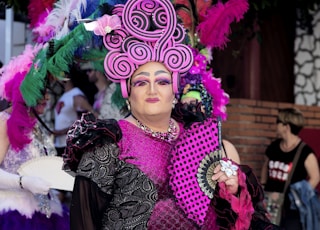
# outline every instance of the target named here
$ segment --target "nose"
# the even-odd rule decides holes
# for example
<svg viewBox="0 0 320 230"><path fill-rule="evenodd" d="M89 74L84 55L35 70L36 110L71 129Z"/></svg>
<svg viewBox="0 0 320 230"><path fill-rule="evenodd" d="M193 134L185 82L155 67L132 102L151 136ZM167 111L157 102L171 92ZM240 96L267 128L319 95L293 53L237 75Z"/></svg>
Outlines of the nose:
<svg viewBox="0 0 320 230"><path fill-rule="evenodd" d="M150 82L149 86L149 90L150 94L155 94L157 90L156 86L156 82L152 81L154 82Z"/></svg>

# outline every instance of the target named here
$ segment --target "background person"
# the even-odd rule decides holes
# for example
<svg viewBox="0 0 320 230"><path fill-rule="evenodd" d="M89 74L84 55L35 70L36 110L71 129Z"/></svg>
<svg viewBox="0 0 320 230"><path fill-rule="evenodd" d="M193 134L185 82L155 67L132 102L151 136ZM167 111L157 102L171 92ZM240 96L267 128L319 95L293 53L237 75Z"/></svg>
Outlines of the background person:
<svg viewBox="0 0 320 230"><path fill-rule="evenodd" d="M196 77L191 71L185 76L182 79L180 98L180 102L186 105L187 110L194 112L198 110L197 108L200 107L201 113L197 116L212 116L212 101L213 101L212 97L207 91L202 83L202 79L199 76L201 71L197 71ZM229 140L222 139L222 144L221 148L223 152L223 156L231 159L238 164L240 164L240 158L238 152L233 144ZM226 94L224 100L229 101ZM196 64L192 67L195 68ZM205 56L202 57L205 59Z"/></svg>
<svg viewBox="0 0 320 230"><path fill-rule="evenodd" d="M290 171L294 157L299 147L302 143L302 141L298 135L304 124L304 118L302 113L298 109L292 108L279 109L277 120L277 128L276 130L278 138L275 140L267 147L266 152L265 162L263 166L261 177L261 182L264 186L265 191L274 192L275 196L279 192L283 192L284 187L288 174ZM290 185L303 180L307 180L310 186L314 189L318 184L320 180L318 161L312 149L307 145L305 145L302 150L300 157L292 176ZM285 229L303 229L300 220L299 210L292 210L290 207L291 203L288 195L289 189L287 191L284 202L284 208L281 224Z"/></svg>
<svg viewBox="0 0 320 230"><path fill-rule="evenodd" d="M74 65L70 68L70 72L65 74L65 78L59 82L63 85L64 92L60 97L57 102L54 109L54 143L58 156L62 156L65 150L66 146L66 140L67 132L71 126L76 120L80 118L82 113L90 111L96 116L99 115L94 110L83 91L79 88L81 85L81 80L78 79L83 76L80 75L81 71ZM72 196L71 192L63 191L61 189L59 197L62 202L69 205L71 196Z"/></svg>
<svg viewBox="0 0 320 230"><path fill-rule="evenodd" d="M81 89L77 87L77 79L79 76L77 75L78 71L77 71L75 66L73 66L70 71L70 72L65 74L64 80L60 81L63 87L64 91L58 100L55 106L54 113L54 122L55 146L59 156L63 156L62 155L66 146L66 136L67 132L70 127L76 120L80 118L82 113L90 111L97 116L98 115L93 109L85 95Z"/></svg>
<svg viewBox="0 0 320 230"><path fill-rule="evenodd" d="M35 106L30 107L26 105L20 91L20 86L25 77L37 50L27 46L23 54L17 57L4 67L4 73L0 80L1 89L0 95L13 105L0 113L0 229L7 230L32 229L63 230L69 230L69 214L67 208L63 207L58 198L55 190L50 189L50 184L39 177L29 176L19 176L18 171L19 167L24 163L32 159L36 159L42 156L51 156L56 154L52 141L46 134L37 120L36 115L43 113L48 99L48 95L44 89L41 93L43 98L39 100Z"/></svg>
<svg viewBox="0 0 320 230"><path fill-rule="evenodd" d="M112 101L112 96L116 90L116 84L108 79L104 73L104 69L103 62L106 54L105 49L102 50L93 48L84 54L84 59L94 60L95 61L90 61L81 65L82 70L86 72L89 82L94 83L98 90L94 97L93 109L99 114L99 119L110 119L112 118L118 120L123 117L121 111Z"/></svg>

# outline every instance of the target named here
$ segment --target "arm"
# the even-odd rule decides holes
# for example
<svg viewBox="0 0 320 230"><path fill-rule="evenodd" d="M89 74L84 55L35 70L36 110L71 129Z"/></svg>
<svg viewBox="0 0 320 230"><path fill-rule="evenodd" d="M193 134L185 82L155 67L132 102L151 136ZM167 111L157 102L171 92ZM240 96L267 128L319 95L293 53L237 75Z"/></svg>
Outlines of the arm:
<svg viewBox="0 0 320 230"><path fill-rule="evenodd" d="M315 188L318 184L320 180L320 175L318 161L314 153L310 153L312 154L309 154L304 163L304 165L308 174L309 178L308 181L313 188Z"/></svg>
<svg viewBox="0 0 320 230"><path fill-rule="evenodd" d="M234 145L230 142L224 139L222 140L225 148L226 153L230 159L231 159L238 164L240 164L240 158L238 153Z"/></svg>
<svg viewBox="0 0 320 230"><path fill-rule="evenodd" d="M101 229L103 222L102 222L104 213L113 197L114 182L115 176L119 167L119 161L116 154L118 147L114 144L107 144L107 145L92 151L85 152L80 161L77 171L76 180L74 186L70 211L71 229L78 230L90 230ZM101 169L105 167L105 171ZM90 167L87 167L89 163Z"/></svg>
<svg viewBox="0 0 320 230"><path fill-rule="evenodd" d="M65 170L70 170L77 173L73 191L70 213L71 223L71 230L90 230L101 229L102 223L102 217L105 210L109 204L113 193L114 176L118 167L118 160L117 156L118 146L115 144L120 140L122 136L120 128L115 120L96 120L92 113L84 114L84 115L72 125L68 133L66 153L63 157L65 162L64 167ZM91 162L91 167L88 168L88 162ZM109 170L101 170L102 167Z"/></svg>
<svg viewBox="0 0 320 230"><path fill-rule="evenodd" d="M54 130L54 134L55 136L59 136L67 134L68 131L70 127L60 130Z"/></svg>
<svg viewBox="0 0 320 230"><path fill-rule="evenodd" d="M50 184L40 178L36 177L26 176L21 177L17 174L10 173L4 170L0 169L0 189L24 189L28 190L34 194L47 194L49 190L50 186ZM2 119L0 119L0 163L3 161L6 154L8 150L10 144L9 139L7 133L7 127L6 120Z"/></svg>
<svg viewBox="0 0 320 230"><path fill-rule="evenodd" d="M100 229L101 227L103 216L103 212L106 207L109 203L111 199L111 195L108 195L102 192L95 183L94 183L87 178L80 176L76 176L70 209L70 230L91 230Z"/></svg>
<svg viewBox="0 0 320 230"><path fill-rule="evenodd" d="M93 113L96 118L97 118L99 114L95 111L94 110L93 108L88 101L83 95L78 95L74 96L74 108L77 112L79 109L79 108L86 111Z"/></svg>
<svg viewBox="0 0 320 230"><path fill-rule="evenodd" d="M234 229L232 228L241 229L277 229L276 226L272 225L268 219L266 215L266 211L263 204L263 189L259 183L256 177L253 173L250 167L245 165L240 165L238 172L238 182L239 190L237 196L232 195L225 190L228 190L228 185L225 186L219 182L219 186L217 187L211 204L216 211L219 225L225 227L222 229Z"/></svg>

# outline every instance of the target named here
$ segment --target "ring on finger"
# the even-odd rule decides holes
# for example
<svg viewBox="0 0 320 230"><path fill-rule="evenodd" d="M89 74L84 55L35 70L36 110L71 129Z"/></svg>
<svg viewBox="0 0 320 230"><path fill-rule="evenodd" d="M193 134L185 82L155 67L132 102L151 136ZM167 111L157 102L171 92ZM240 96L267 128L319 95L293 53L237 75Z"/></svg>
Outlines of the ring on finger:
<svg viewBox="0 0 320 230"><path fill-rule="evenodd" d="M227 177L236 176L237 174L238 166L234 164L233 163L231 160L220 160L221 167L221 171L223 171L226 175Z"/></svg>

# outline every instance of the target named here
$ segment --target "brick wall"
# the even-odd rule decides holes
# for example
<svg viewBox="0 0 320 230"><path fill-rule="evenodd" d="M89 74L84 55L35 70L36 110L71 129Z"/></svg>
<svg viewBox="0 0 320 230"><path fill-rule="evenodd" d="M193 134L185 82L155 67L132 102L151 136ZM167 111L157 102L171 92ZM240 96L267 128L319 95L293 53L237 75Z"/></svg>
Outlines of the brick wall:
<svg viewBox="0 0 320 230"><path fill-rule="evenodd" d="M320 130L320 107L316 106L306 106L287 103L262 101L246 99L231 99L227 108L228 116L227 121L223 122L222 129L222 136L232 142L238 150L242 164L247 164L252 168L256 175L260 178L260 172L263 162L265 150L267 146L276 136L276 119L279 108L294 107L300 109L303 113L306 120L305 128L315 128Z"/></svg>

